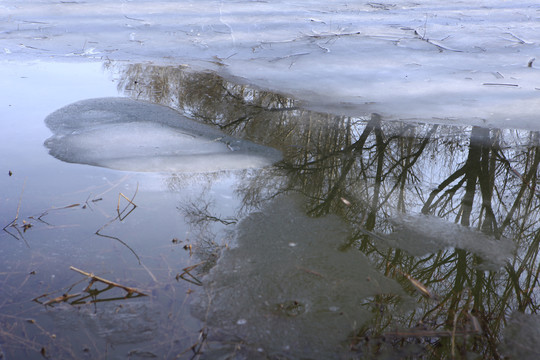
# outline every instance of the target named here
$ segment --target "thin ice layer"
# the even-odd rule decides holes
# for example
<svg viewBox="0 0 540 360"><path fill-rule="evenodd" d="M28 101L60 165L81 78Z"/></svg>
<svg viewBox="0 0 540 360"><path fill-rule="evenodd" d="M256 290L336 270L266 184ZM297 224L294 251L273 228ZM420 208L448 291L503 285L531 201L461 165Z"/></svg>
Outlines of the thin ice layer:
<svg viewBox="0 0 540 360"><path fill-rule="evenodd" d="M502 353L509 359L516 359L531 360L540 358L540 350L537 345L540 340L540 316L536 314L528 314L515 311L510 317L503 332L503 339L499 347Z"/></svg>
<svg viewBox="0 0 540 360"><path fill-rule="evenodd" d="M296 199L279 198L260 212L252 213L240 223L237 232L237 247L226 249L218 263L204 280L206 293L194 312L211 326L224 330L233 337L268 354L282 353L307 358L335 358L338 351L352 333L370 320L375 309L369 298L378 294L389 293L403 295L403 291L395 281L385 277L372 267L365 255L356 250L344 252L337 249L347 240L346 227L337 216L327 216L320 218L310 218L303 213Z"/></svg>
<svg viewBox="0 0 540 360"><path fill-rule="evenodd" d="M170 108L149 103L123 98L102 98L81 101L67 106L49 115L44 122L55 134L44 142L51 155L65 162L94 165L121 170L153 172L163 171L170 172L205 172L251 168L258 168L270 165L280 159L279 151L246 141L230 137L216 129L196 122L187 118Z"/></svg>

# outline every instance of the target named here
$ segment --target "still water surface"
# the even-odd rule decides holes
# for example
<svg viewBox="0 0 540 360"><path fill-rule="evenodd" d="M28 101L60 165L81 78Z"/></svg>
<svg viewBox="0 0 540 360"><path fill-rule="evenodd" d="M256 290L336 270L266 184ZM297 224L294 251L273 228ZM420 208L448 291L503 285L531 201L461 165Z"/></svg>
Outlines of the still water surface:
<svg viewBox="0 0 540 360"><path fill-rule="evenodd" d="M295 100L206 73L197 73L181 67L115 63L98 64L7 64L2 68L10 90L3 89L0 179L1 256L0 271L0 345L4 358L209 358L261 359L338 358L460 358L537 357L533 345L540 335L537 317L538 248L539 244L537 173L540 160L539 133L519 130L397 122L374 115L356 118L307 111ZM118 96L168 106L191 119L210 125L225 136L281 151L282 159L264 168L249 165L216 171L210 158L206 170L140 172L130 166L148 159L146 141L156 134L170 140L169 130L121 120L114 132L78 129L93 146L94 166L79 161L72 143L64 143L62 162L49 154L44 144L53 134L43 120L53 112L78 100ZM120 148L119 137L138 154L118 167L103 165ZM72 267L115 283L93 282Z"/></svg>

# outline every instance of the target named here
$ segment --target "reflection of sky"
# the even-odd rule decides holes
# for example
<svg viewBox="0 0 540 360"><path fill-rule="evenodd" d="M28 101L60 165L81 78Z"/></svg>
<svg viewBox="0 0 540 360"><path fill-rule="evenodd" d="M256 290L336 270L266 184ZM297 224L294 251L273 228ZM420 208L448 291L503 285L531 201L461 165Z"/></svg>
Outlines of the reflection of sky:
<svg viewBox="0 0 540 360"><path fill-rule="evenodd" d="M0 138L0 153L2 157L0 161L0 186L5 194L10 194L7 200L0 199L8 203L0 205L0 208L15 211L18 199L15 195L20 193L25 178L27 183L24 194L38 201L38 194L72 191L71 185L76 185L80 176L65 171L66 167L48 155L43 143L50 133L43 121L51 112L73 101L93 97L117 95L116 85L110 80L110 75L102 71L102 63L67 63L45 62L20 63L16 62L4 62L0 68L0 75L2 82L0 89L0 106L2 111ZM60 182L53 179L64 175L66 182ZM13 177L4 176L9 170L13 172ZM51 203L43 205L48 208Z"/></svg>
<svg viewBox="0 0 540 360"><path fill-rule="evenodd" d="M16 62L3 62L0 71L2 82L0 89L0 105L2 109L2 130L0 134L0 152L11 161L9 165L15 167L23 161L35 161L38 165L42 159L36 159L39 153L38 149L44 149L42 143L50 134L43 121L47 115L61 107L75 101L93 97L118 96L116 86L110 79L110 74L101 70L102 64L97 62L87 63L68 63L46 62L21 63ZM33 160L27 158L30 152ZM26 151L21 151L23 146Z"/></svg>

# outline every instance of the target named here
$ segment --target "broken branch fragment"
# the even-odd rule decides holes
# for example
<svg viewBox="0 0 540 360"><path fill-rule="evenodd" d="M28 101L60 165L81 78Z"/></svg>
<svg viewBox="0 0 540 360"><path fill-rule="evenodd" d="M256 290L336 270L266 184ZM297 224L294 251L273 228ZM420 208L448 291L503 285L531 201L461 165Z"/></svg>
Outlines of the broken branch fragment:
<svg viewBox="0 0 540 360"><path fill-rule="evenodd" d="M76 297L80 295L80 293L76 293L78 294L64 294L55 298L49 300L42 304L45 305L52 305L58 303L65 302L72 298Z"/></svg>
<svg viewBox="0 0 540 360"><path fill-rule="evenodd" d="M484 86L505 86L512 87L516 87L520 86L518 84L506 83L483 83Z"/></svg>
<svg viewBox="0 0 540 360"><path fill-rule="evenodd" d="M92 273L89 273L71 266L70 265L70 269L77 272L90 278L92 282L100 282L113 287L120 288L124 290L128 293L128 297L129 296L133 294L136 294L140 296L148 296L148 295L137 289L119 284L103 278L97 276Z"/></svg>

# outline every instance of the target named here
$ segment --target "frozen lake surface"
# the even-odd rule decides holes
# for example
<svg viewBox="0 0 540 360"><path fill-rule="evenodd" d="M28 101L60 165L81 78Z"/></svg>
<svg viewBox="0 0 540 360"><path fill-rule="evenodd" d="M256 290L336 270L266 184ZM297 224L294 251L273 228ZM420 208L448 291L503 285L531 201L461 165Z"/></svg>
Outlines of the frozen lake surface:
<svg viewBox="0 0 540 360"><path fill-rule="evenodd" d="M305 105L317 110L356 116L377 112L386 118L531 129L539 129L540 64L534 60L540 56L540 4L535 1L464 1L452 2L437 0L365 2L329 1L140 1L7 1L0 3L0 37L5 59L68 59L81 58L177 64L184 63L198 69L214 69L223 75L240 77L244 81L303 100Z"/></svg>
<svg viewBox="0 0 540 360"><path fill-rule="evenodd" d="M538 273L540 194L538 188L540 149L538 51L540 5L529 1L442 2L236 1L4 1L0 5L0 226L0 359L84 358L275 359L323 358L332 359L466 358L538 358Z"/></svg>

